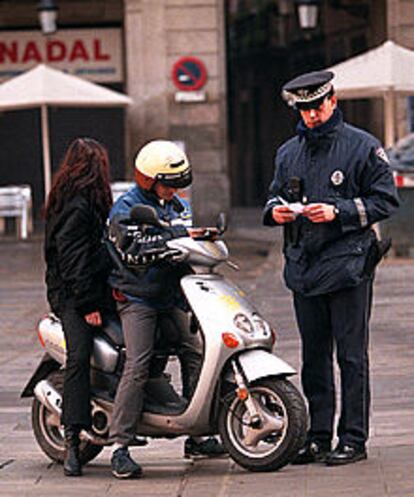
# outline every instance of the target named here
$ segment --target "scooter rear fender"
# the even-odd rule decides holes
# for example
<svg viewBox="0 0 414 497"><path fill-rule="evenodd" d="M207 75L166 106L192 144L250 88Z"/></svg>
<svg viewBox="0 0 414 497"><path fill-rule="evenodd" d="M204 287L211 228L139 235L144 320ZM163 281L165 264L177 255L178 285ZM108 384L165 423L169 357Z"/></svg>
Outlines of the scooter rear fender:
<svg viewBox="0 0 414 497"><path fill-rule="evenodd" d="M296 371L288 364L276 356L264 350L256 349L252 350L248 350L238 355L238 360L246 377L246 378L250 383L260 378L263 378L271 376L290 376L296 374Z"/></svg>
<svg viewBox="0 0 414 497"><path fill-rule="evenodd" d="M34 373L25 387L21 394L21 398L32 397L34 396L34 388L38 382L44 379L52 372L57 370L62 366L56 360L52 358L49 354L45 353L42 359Z"/></svg>

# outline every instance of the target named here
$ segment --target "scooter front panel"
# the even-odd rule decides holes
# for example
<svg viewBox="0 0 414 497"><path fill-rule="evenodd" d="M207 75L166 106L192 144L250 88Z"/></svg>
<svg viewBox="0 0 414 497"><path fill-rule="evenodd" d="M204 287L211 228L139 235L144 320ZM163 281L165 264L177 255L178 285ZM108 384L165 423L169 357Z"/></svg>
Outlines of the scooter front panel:
<svg viewBox="0 0 414 497"><path fill-rule="evenodd" d="M200 324L201 331L204 336L204 353L203 364L198 384L190 405L180 422L190 425L209 426L209 416L216 386L222 371L229 358L247 349L260 348L271 349L271 335L269 330L264 334L257 332L250 334L242 333L235 323L236 316L242 314L251 320L258 315L253 305L247 301L244 292L218 274L197 274L184 277L181 281L182 287L188 301ZM223 340L223 333L231 333L237 340L238 344L233 348L226 346Z"/></svg>
<svg viewBox="0 0 414 497"><path fill-rule="evenodd" d="M244 292L235 285L230 282L225 280L221 275L215 274L188 275L182 279L181 284L185 294L190 304L201 324L215 322L220 323L222 329L226 328L227 331L234 327L233 319L237 313L242 312L250 316L257 312L253 305L247 300Z"/></svg>

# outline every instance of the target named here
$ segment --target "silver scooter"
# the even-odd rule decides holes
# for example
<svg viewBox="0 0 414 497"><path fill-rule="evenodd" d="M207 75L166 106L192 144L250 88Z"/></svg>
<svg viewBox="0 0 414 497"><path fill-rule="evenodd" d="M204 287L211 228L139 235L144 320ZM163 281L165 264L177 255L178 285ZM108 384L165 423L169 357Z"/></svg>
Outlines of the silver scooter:
<svg viewBox="0 0 414 497"><path fill-rule="evenodd" d="M190 401L186 401L174 390L167 375L159 372L148 381L142 419L136 429L138 445L142 436L171 438L184 435L197 436L219 434L231 458L241 466L252 471L267 471L276 470L291 462L304 442L307 420L306 409L302 396L287 378L295 373L294 369L274 354L275 332L246 298L245 293L214 270L218 265L229 261L227 247L220 237L225 228L222 220L216 228L200 228L191 230L191 235L170 240L164 257L176 261L184 261L192 267L193 273L183 277L181 281L182 290L203 343L203 364L195 391ZM65 341L60 321L51 314L40 321L38 328L39 339L46 353L36 371L22 393L23 397L34 396L32 407L32 425L37 442L46 455L58 463L63 460L63 430L60 422L65 358ZM116 389L122 370L125 354L122 333L119 322L109 318L96 333L91 361L92 430L81 432L80 458L84 464L97 456L108 442L108 435ZM162 225L154 209L146 207L135 212L135 217L149 224Z"/></svg>

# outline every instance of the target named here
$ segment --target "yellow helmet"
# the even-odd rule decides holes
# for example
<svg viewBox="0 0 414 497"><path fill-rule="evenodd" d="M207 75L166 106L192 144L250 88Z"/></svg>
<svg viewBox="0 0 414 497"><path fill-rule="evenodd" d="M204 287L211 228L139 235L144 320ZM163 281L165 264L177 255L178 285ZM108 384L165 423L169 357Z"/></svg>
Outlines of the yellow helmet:
<svg viewBox="0 0 414 497"><path fill-rule="evenodd" d="M167 186L174 188L184 188L190 185L192 181L192 175L191 166L185 153L178 145L171 141L163 140L155 140L146 144L138 153L135 160L135 178L138 184L143 188L149 190L158 181Z"/></svg>

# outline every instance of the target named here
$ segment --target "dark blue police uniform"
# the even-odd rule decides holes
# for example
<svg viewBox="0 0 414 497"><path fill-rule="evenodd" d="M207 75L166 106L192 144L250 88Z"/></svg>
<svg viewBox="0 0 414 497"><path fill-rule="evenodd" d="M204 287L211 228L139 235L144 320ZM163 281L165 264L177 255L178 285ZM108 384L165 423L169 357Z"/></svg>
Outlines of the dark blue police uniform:
<svg viewBox="0 0 414 497"><path fill-rule="evenodd" d="M303 389L309 405L310 423L308 442L314 440L330 448L334 432L335 396L333 369L333 349L336 344L337 359L341 374L341 413L337 432L341 446L364 448L368 437L370 396L368 364L368 335L372 296L372 288L375 266L379 259L377 240L371 226L389 216L399 206L396 190L385 152L376 138L366 132L344 123L340 110L336 108L329 121L310 130L301 120L297 129L298 134L280 147L276 155L275 171L263 217L264 224L270 226L277 225L272 216L272 208L285 202L324 203L335 205L336 218L330 222L314 223L299 214L294 222L283 224L285 261L284 276L288 288L292 290L297 321L301 336L303 361L302 376Z"/></svg>

